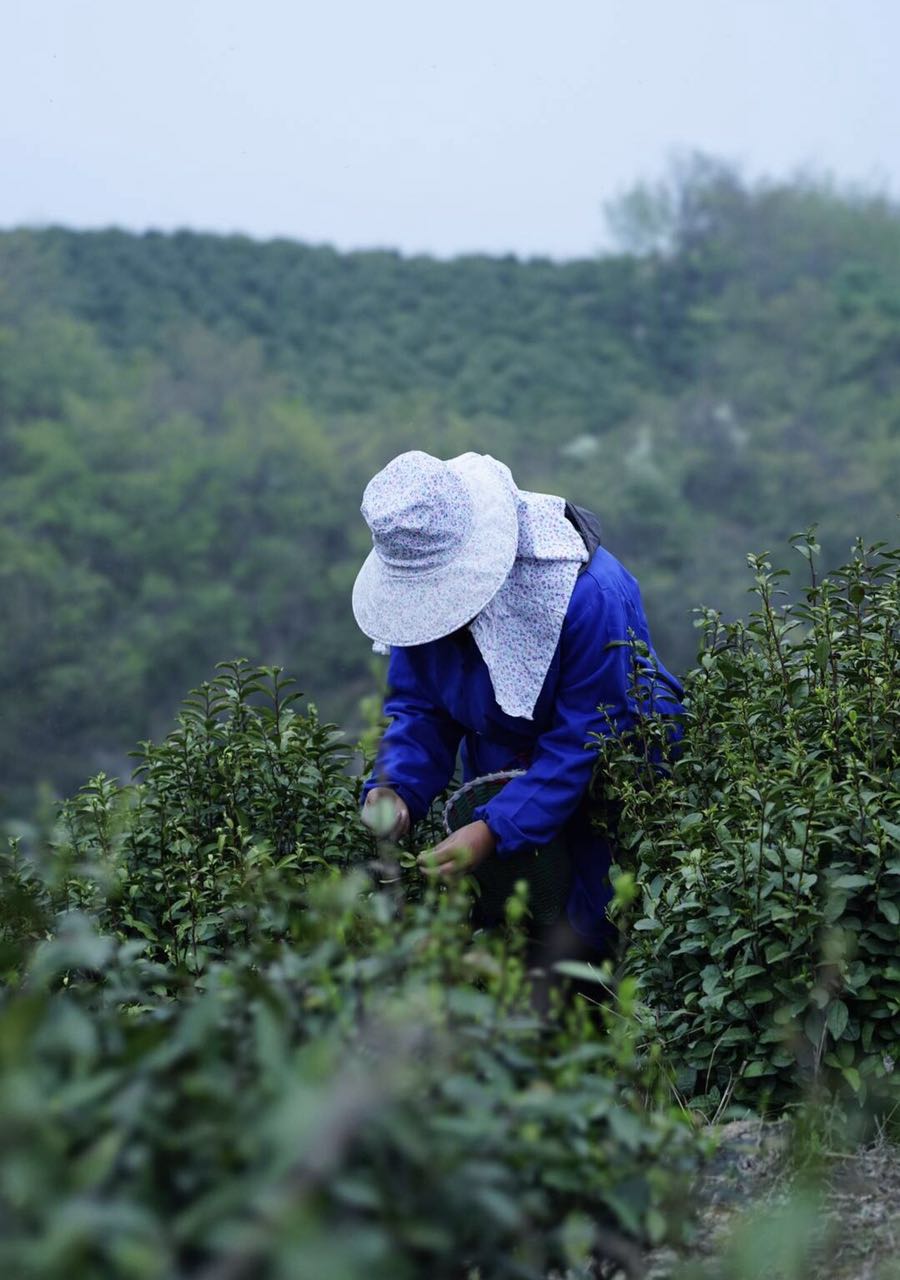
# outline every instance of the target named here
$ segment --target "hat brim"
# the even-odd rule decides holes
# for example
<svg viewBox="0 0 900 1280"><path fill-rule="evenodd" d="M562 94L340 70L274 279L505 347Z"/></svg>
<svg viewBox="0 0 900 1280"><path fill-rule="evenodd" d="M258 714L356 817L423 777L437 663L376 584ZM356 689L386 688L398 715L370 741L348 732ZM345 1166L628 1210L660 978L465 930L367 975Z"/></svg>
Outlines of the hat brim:
<svg viewBox="0 0 900 1280"><path fill-rule="evenodd" d="M373 548L355 579L352 595L353 614L361 630L371 639L402 648L422 644L449 634L470 621L488 604L507 578L516 556L518 543L517 495L497 462L489 456L469 452L446 462L466 484L472 498L473 520L470 535L453 560L438 569L425 572L391 570Z"/></svg>

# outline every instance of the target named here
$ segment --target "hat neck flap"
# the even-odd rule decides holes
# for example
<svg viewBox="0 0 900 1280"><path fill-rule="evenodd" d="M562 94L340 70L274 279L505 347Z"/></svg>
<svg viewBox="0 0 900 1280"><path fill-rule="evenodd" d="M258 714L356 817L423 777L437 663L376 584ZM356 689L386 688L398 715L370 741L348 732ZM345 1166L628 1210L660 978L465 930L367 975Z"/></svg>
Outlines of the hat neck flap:
<svg viewBox="0 0 900 1280"><path fill-rule="evenodd" d="M469 626L489 673L497 704L507 714L515 718L532 719L535 706L555 652L570 599L581 565L589 558L585 542L565 515L565 501L561 497L519 491L519 537L516 561L500 589Z"/></svg>

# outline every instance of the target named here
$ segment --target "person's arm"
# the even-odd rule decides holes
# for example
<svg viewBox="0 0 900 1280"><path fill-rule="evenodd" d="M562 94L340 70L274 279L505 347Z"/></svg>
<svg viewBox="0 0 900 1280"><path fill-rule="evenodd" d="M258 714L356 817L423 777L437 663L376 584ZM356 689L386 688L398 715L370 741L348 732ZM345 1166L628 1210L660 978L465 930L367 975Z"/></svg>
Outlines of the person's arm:
<svg viewBox="0 0 900 1280"><path fill-rule="evenodd" d="M384 734L372 774L363 786L363 800L375 788L390 788L404 801L414 822L424 817L433 800L448 783L452 775L463 729L445 710L435 704L423 688L408 651L401 647L392 647L388 668L388 694L385 699L384 712L391 722Z"/></svg>
<svg viewBox="0 0 900 1280"><path fill-rule="evenodd" d="M495 838L498 855L503 857L531 847L548 844L575 811L589 785L596 756L591 735L625 732L635 724L637 705L630 692L633 681L632 654L625 603L614 589L604 589L587 573L578 580L561 633L559 677L552 724L537 740L533 760L525 774L508 782L494 798L474 811L473 819L486 821Z"/></svg>

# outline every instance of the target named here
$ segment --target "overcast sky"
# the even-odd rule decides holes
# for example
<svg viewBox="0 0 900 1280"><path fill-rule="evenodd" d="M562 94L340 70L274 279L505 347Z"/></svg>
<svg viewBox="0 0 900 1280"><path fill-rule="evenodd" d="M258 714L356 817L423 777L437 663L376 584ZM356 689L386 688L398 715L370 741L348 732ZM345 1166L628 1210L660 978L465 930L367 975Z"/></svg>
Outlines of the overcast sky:
<svg viewBox="0 0 900 1280"><path fill-rule="evenodd" d="M261 237L280 235L345 247L384 246L446 254L477 250L572 257L594 253L604 244L603 203L638 179L659 177L673 151L698 149L741 163L749 174L787 174L803 166L900 192L900 0L407 0L0 0L0 226L54 222L72 225L240 230Z"/></svg>

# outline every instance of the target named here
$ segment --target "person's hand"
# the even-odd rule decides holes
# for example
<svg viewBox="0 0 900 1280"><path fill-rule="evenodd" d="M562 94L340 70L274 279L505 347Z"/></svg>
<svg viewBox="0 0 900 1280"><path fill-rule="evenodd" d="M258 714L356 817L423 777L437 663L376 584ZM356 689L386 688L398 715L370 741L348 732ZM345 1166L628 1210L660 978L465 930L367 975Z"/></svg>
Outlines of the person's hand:
<svg viewBox="0 0 900 1280"><path fill-rule="evenodd" d="M495 851L496 844L495 837L486 823L482 821L476 821L460 828L434 847L420 854L417 860L420 868L426 876L450 878L471 872Z"/></svg>
<svg viewBox="0 0 900 1280"><path fill-rule="evenodd" d="M410 826L410 815L407 805L393 789L386 787L374 787L367 795L360 819L378 838L396 840L408 833Z"/></svg>

